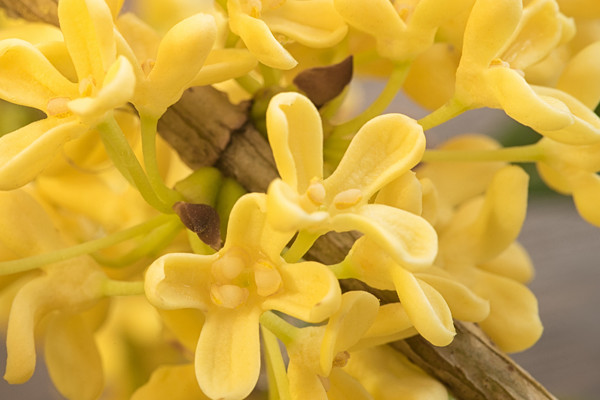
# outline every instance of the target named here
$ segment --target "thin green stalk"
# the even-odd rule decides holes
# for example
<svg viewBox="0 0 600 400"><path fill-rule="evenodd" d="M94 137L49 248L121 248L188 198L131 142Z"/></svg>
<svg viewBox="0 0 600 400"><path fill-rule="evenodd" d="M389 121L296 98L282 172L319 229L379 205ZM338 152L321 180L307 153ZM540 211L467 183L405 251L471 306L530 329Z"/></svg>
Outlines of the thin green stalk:
<svg viewBox="0 0 600 400"><path fill-rule="evenodd" d="M156 151L156 139L158 118L140 115L141 125L142 147L145 168L150 184L153 190L163 202L171 206L177 201L182 200L182 197L176 192L166 186L160 174Z"/></svg>
<svg viewBox="0 0 600 400"><path fill-rule="evenodd" d="M249 94L253 96L264 86L259 81L247 74L247 75L240 77L235 79L238 84Z"/></svg>
<svg viewBox="0 0 600 400"><path fill-rule="evenodd" d="M261 330L264 346L269 389L269 400L290 400L291 398L289 387L289 381L287 376L286 369L277 337L268 329L264 326L261 326Z"/></svg>
<svg viewBox="0 0 600 400"><path fill-rule="evenodd" d="M294 263L301 259L314 243L320 235L304 231L300 231L297 236L292 245L286 252L283 256L284 260L289 263Z"/></svg>
<svg viewBox="0 0 600 400"><path fill-rule="evenodd" d="M426 131L443 123L461 114L466 111L470 108L455 98L453 98L445 104L436 110L424 117L418 120L418 123L422 126L424 131Z"/></svg>
<svg viewBox="0 0 600 400"><path fill-rule="evenodd" d="M102 283L102 292L105 296L109 297L116 296L121 296L140 295L144 294L144 281L120 281L108 279Z"/></svg>
<svg viewBox="0 0 600 400"><path fill-rule="evenodd" d="M426 150L421 161L428 162L495 162L499 161L510 162L537 162L543 160L544 156L543 148L537 144L518 146L489 150Z"/></svg>
<svg viewBox="0 0 600 400"><path fill-rule="evenodd" d="M162 202L153 189L143 169L126 139L121 129L113 116L98 124L97 129L108 154L116 167L120 172L140 193L146 202L156 209L164 213L173 213L173 211L169 206Z"/></svg>
<svg viewBox="0 0 600 400"><path fill-rule="evenodd" d="M300 328L294 326L275 314L274 312L270 311L266 311L261 315L260 319L260 323L277 336L278 339L281 340L283 344L287 346L293 342L297 336Z"/></svg>
<svg viewBox="0 0 600 400"><path fill-rule="evenodd" d="M154 254L168 245L176 234L184 227L179 219L173 219L165 224L156 228L146 236L143 239L139 245L123 256L116 258L109 258L97 253L91 256L102 265L113 268L118 268L127 266L150 254Z"/></svg>
<svg viewBox="0 0 600 400"><path fill-rule="evenodd" d="M263 78L264 85L265 87L274 86L279 86L281 78L281 71L271 67L269 67L259 62L259 69Z"/></svg>
<svg viewBox="0 0 600 400"><path fill-rule="evenodd" d="M160 215L150 220L127 229L106 236L102 238L93 240L69 247L46 253L15 260L0 262L0 275L7 275L34 269L44 265L65 260L87 254L89 254L146 233L173 220L177 216L169 215Z"/></svg>

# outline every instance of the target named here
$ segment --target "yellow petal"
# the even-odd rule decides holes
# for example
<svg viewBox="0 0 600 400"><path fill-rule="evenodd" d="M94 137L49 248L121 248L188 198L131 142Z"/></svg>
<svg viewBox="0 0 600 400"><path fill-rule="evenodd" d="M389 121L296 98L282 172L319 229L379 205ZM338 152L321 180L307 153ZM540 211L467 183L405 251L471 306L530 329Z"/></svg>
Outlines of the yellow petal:
<svg viewBox="0 0 600 400"><path fill-rule="evenodd" d="M384 0L371 0L367 1L345 0L334 0L334 5L337 11L350 25L359 30L373 36L378 40L378 44L385 48L386 43L400 36L402 36L406 28L405 24L398 14L391 2Z"/></svg>
<svg viewBox="0 0 600 400"><path fill-rule="evenodd" d="M263 13L262 18L271 30L271 31L283 34L304 45L315 48L321 48L334 46L342 40L346 34L347 27L340 15L336 12L330 0L310 0L306 1L288 0L274 10L268 10Z"/></svg>
<svg viewBox="0 0 600 400"><path fill-rule="evenodd" d="M223 49L214 49L209 53L203 66L192 81L189 86L201 86L218 83L230 79L239 77L248 73L256 67L258 63L257 59L248 50L242 49L227 48Z"/></svg>
<svg viewBox="0 0 600 400"><path fill-rule="evenodd" d="M600 199L600 176L593 173L584 173L577 177L574 183L573 198L576 206L579 213L585 220L593 225L600 227L600 208L597 206Z"/></svg>
<svg viewBox="0 0 600 400"><path fill-rule="evenodd" d="M80 117L82 121L92 127L102 121L105 117L106 113L127 103L133 95L135 86L135 78L132 66L124 56L120 56L107 72L102 87L94 97L86 97L73 100L68 103L68 107L72 112Z"/></svg>
<svg viewBox="0 0 600 400"><path fill-rule="evenodd" d="M216 25L213 16L205 14L197 14L180 22L168 31L160 44L154 65L148 76L149 84L148 90L153 98L149 99L137 99L149 103L142 106L144 112L150 112L152 116L159 117L171 105L177 101L188 87L201 69L212 47L216 37Z"/></svg>
<svg viewBox="0 0 600 400"><path fill-rule="evenodd" d="M327 393L327 400L373 400L373 398L359 382L340 368L334 368L329 375L330 387Z"/></svg>
<svg viewBox="0 0 600 400"><path fill-rule="evenodd" d="M242 399L250 394L257 382L260 371L259 317L261 312L258 308L251 306L245 306L234 310L229 310L221 308L214 312L209 313L199 339L195 355L195 365L196 377L203 392L210 398L214 399L237 400Z"/></svg>
<svg viewBox="0 0 600 400"><path fill-rule="evenodd" d="M195 375L195 369L193 364L184 364L182 365L172 365L162 366L156 369L152 374L148 382L147 382L133 393L131 400L162 400L166 398L180 400L210 400L199 388Z"/></svg>
<svg viewBox="0 0 600 400"><path fill-rule="evenodd" d="M359 381L375 399L380 400L413 399L444 400L448 399L448 394L443 384L439 382L412 363L402 354L386 346L380 346L353 353L347 366L343 369Z"/></svg>
<svg viewBox="0 0 600 400"><path fill-rule="evenodd" d="M521 19L522 11L522 0L483 0L475 3L470 14L464 33L463 50L459 69L472 69L487 68L492 60L497 57L501 50L511 38Z"/></svg>
<svg viewBox="0 0 600 400"><path fill-rule="evenodd" d="M365 234L370 240L375 242L398 263L409 268L417 268L431 265L437 254L437 235L433 227L423 218L400 209L378 204L367 204L359 209L356 213L342 213L332 217L331 226L337 231L346 231L357 230Z"/></svg>
<svg viewBox="0 0 600 400"><path fill-rule="evenodd" d="M291 400L302 400L307 399L324 400L328 400L328 395L318 375L312 370L302 363L295 360L295 358L291 358L287 370L290 387Z"/></svg>
<svg viewBox="0 0 600 400"><path fill-rule="evenodd" d="M293 232L303 229L317 226L328 218L328 213L324 211L307 212L300 204L300 196L286 183L279 179L275 179L269 186L267 193L267 206L268 211L267 216L269 223L273 228L282 232Z"/></svg>
<svg viewBox="0 0 600 400"><path fill-rule="evenodd" d="M88 129L74 119L66 119L48 118L30 124L20 129L0 137L0 190L11 190L23 186L32 180L47 167L60 151L61 147L68 141L84 133Z"/></svg>
<svg viewBox="0 0 600 400"><path fill-rule="evenodd" d="M511 68L522 70L546 57L559 43L561 39L562 29L562 22L557 4L551 0L544 0L532 2L525 7L523 11L522 18L516 33L511 39L511 43L503 52L502 60L510 63Z"/></svg>
<svg viewBox="0 0 600 400"><path fill-rule="evenodd" d="M360 350L399 340L418 335L418 331L414 327L404 307L400 302L386 304L380 306L374 322L358 343L350 348L351 351Z"/></svg>
<svg viewBox="0 0 600 400"><path fill-rule="evenodd" d="M472 262L485 262L497 256L503 251L517 238L525 218L527 205L528 175L518 166L507 166L497 173L489 187L484 200L475 200L466 204L455 214L451 228L445 231L440 241L443 246L445 254L450 254L457 259L465 260L468 256Z"/></svg>
<svg viewBox="0 0 600 400"><path fill-rule="evenodd" d="M461 283L449 276L444 276L440 274L430 273L426 272L414 274L416 277L430 285L441 294L451 311L453 318L465 321L478 322L484 319L489 315L490 307L488 301L478 296Z"/></svg>
<svg viewBox="0 0 600 400"><path fill-rule="evenodd" d="M52 221L47 213L37 201L23 190L14 190L6 192L0 192L0 242L4 248L21 257L25 257L43 253L63 247L62 241Z"/></svg>
<svg viewBox="0 0 600 400"><path fill-rule="evenodd" d="M72 98L78 95L77 86L64 77L37 48L27 42L17 39L8 39L0 42L0 97L10 102L36 108L45 111L51 99L59 97Z"/></svg>
<svg viewBox="0 0 600 400"><path fill-rule="evenodd" d="M51 311L52 295L47 289L47 281L43 279L37 279L27 283L17 294L12 304L6 334L7 358L4 379L10 383L14 384L26 382L32 375L36 366L35 330L39 321Z"/></svg>
<svg viewBox="0 0 600 400"><path fill-rule="evenodd" d="M339 352L346 351L358 341L369 328L374 321L376 317L379 306L379 300L370 293L362 291L351 291L343 294L341 306L339 310L330 318L325 330L322 342L320 348L320 376L328 376L332 369L334 358Z"/></svg>
<svg viewBox="0 0 600 400"><path fill-rule="evenodd" d="M373 118L360 129L355 136L334 173L324 181L325 188L328 195L333 195L349 189L360 189L365 203L372 195L382 187L414 166L420 161L425 148L425 138L422 128L415 120L400 114L387 114Z"/></svg>
<svg viewBox="0 0 600 400"><path fill-rule="evenodd" d="M64 397L72 399L93 400L98 398L104 386L104 380L100 355L94 339L94 333L85 323L81 316L76 314L71 315L64 313L52 317L45 334L45 358L49 374L55 386Z"/></svg>
<svg viewBox="0 0 600 400"><path fill-rule="evenodd" d="M439 346L444 346L450 344L456 333L454 327L451 312L443 297L433 288L428 284L419 280L412 274L400 267L396 267L391 272L398 296L417 331L426 339L434 345Z"/></svg>
<svg viewBox="0 0 600 400"><path fill-rule="evenodd" d="M297 192L302 194L308 187L312 178L323 178L323 136L321 119L317 109L309 99L297 93L290 92L275 95L269 104L266 116L269 142L272 149L279 173L283 180Z"/></svg>
<svg viewBox="0 0 600 400"><path fill-rule="evenodd" d="M421 215L422 209L422 198L423 196L422 187L414 172L409 171L383 187L377 194L375 202L381 204L392 206L409 212L417 215Z"/></svg>
<svg viewBox="0 0 600 400"><path fill-rule="evenodd" d="M482 272L473 271L472 276L476 282L472 288L477 294L490 300L490 315L483 321L478 324L502 350L508 352L516 352L524 350L531 346L540 338L543 328L539 318L537 300L530 290L523 285L512 280L481 271Z"/></svg>
<svg viewBox="0 0 600 400"><path fill-rule="evenodd" d="M210 296L211 272L211 265L217 259L218 254L208 256L183 253L170 253L159 258L152 263L146 272L145 281L145 292L150 303L159 308L164 309L196 308L206 312L212 303Z"/></svg>
<svg viewBox="0 0 600 400"><path fill-rule="evenodd" d="M574 123L573 117L568 106L554 96L546 91L542 93L538 90L534 90L518 72L509 68L498 66L489 68L485 73L486 82L495 95L500 107L512 118L522 124L529 126L535 130L548 132L565 128Z"/></svg>
<svg viewBox="0 0 600 400"><path fill-rule="evenodd" d="M573 123L565 127L553 129L538 128L537 131L545 136L560 142L568 144L583 145L596 143L600 143L600 117L578 100L570 95L557 89L544 87L535 87L535 91L540 95L555 99L565 105L568 109L573 119Z"/></svg>
<svg viewBox="0 0 600 400"><path fill-rule="evenodd" d="M341 301L341 291L337 280L331 271L324 265L316 262L303 262L295 264L282 264L279 269L283 283L280 292L266 298L262 304L263 310L277 310L307 322L315 323L320 322L332 315L339 308Z"/></svg>
<svg viewBox="0 0 600 400"><path fill-rule="evenodd" d="M104 74L111 64L115 61L116 53L113 18L110 10L105 1L101 0L62 0L58 6L58 14L60 26L80 81L91 77L98 85L104 78Z"/></svg>
<svg viewBox="0 0 600 400"><path fill-rule="evenodd" d="M249 51L255 55L260 62L270 67L285 70L290 69L297 65L297 61L289 53L275 38L264 21L250 16L242 12L238 0L228 0L227 6L229 13L229 22L231 31L240 36L244 42Z"/></svg>
<svg viewBox="0 0 600 400"><path fill-rule="evenodd" d="M500 162L448 162L444 163L426 163L417 169L417 177L426 178L432 180L441 200L452 207L483 193L486 189L495 173L506 164ZM483 135L475 134L462 134L446 142L438 149L451 151L456 150L494 150L500 148L500 144L493 139Z"/></svg>
<svg viewBox="0 0 600 400"><path fill-rule="evenodd" d="M517 242L513 242L511 245L496 257L482 264L477 265L479 268L488 272L503 276L521 283L527 283L533 278L534 270L532 262L525 248Z"/></svg>
<svg viewBox="0 0 600 400"><path fill-rule="evenodd" d="M255 251L258 250L272 260L277 260L282 250L292 237L295 232L287 232L283 233L273 230L266 220L267 200L265 194L251 193L243 196L237 200L230 214L225 245L224 250L234 246L237 246Z"/></svg>

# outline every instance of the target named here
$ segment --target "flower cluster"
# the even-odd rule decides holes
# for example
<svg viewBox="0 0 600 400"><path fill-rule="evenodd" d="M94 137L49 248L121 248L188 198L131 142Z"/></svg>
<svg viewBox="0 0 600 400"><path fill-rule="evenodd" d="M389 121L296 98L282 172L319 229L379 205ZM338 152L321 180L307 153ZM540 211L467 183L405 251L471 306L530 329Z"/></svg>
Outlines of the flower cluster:
<svg viewBox="0 0 600 400"><path fill-rule="evenodd" d="M532 0L224 0L189 2L178 0L58 0L58 26L0 16L0 111L4 120L0 134L0 319L6 338L5 380L14 384L27 382L35 370L37 348L43 347L49 374L58 391L68 399L236 399L269 397L275 399L448 399L446 386L387 344L419 335L433 346L449 346L456 337L455 321L475 322L503 352L529 349L543 333L536 298L526 285L533 275L531 260L517 239L526 215L529 177L517 163L534 163L548 187L572 196L582 218L600 227L600 119L594 110L600 100L600 35L600 8L584 1ZM479 134L459 135L436 149L426 149L427 131L470 109L494 107L541 135L536 144L503 148L495 139ZM356 100L346 86L361 73L388 79L379 97L351 118L346 118ZM400 90L432 112L420 119L385 111ZM206 161L205 146L226 148L229 161ZM231 107L244 116L240 125L215 104ZM263 148L264 161L244 150ZM232 144L248 131L247 146ZM181 133L183 125L194 132L193 140ZM191 151L202 155L191 163L186 155Z"/></svg>

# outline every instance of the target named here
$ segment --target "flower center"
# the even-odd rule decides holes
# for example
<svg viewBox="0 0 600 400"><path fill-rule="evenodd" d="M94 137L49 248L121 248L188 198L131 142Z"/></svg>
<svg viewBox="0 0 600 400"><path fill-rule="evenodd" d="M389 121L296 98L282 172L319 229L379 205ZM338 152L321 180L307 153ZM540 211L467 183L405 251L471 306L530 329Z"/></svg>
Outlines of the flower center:
<svg viewBox="0 0 600 400"><path fill-rule="evenodd" d="M339 193L335 196L333 200L333 204L337 210L344 210L349 208L359 203L362 198L362 194L361 190L357 189L349 189Z"/></svg>
<svg viewBox="0 0 600 400"><path fill-rule="evenodd" d="M277 293L282 287L282 278L275 265L263 258L252 257L243 249L239 247L233 247L212 264L211 271L214 281L210 289L211 299L215 305L228 308L236 308L246 303L253 294L264 297Z"/></svg>

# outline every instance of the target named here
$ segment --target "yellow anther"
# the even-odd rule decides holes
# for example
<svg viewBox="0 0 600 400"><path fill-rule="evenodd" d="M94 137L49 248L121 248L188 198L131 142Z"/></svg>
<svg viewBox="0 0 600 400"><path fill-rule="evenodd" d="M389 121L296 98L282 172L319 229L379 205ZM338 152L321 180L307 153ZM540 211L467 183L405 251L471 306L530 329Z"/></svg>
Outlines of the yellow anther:
<svg viewBox="0 0 600 400"><path fill-rule="evenodd" d="M248 289L233 285L222 285L212 284L210 291L211 299L215 305L231 309L235 308L245 303L249 295Z"/></svg>
<svg viewBox="0 0 600 400"><path fill-rule="evenodd" d="M146 60L142 62L141 66L143 73L144 71L145 76L148 76L152 70L155 64L155 60L153 59L146 59Z"/></svg>
<svg viewBox="0 0 600 400"><path fill-rule="evenodd" d="M332 363L333 368L334 367L338 367L343 368L347 363L350 357L350 353L348 351L344 351L336 354Z"/></svg>
<svg viewBox="0 0 600 400"><path fill-rule="evenodd" d="M220 258L214 262L211 267L211 271L213 276L218 283L225 283L237 278L249 263L246 253L241 248L233 247Z"/></svg>
<svg viewBox="0 0 600 400"><path fill-rule="evenodd" d="M326 193L324 185L320 181L316 181L311 183L307 189L306 194L309 200L314 204L318 206L322 204L325 199Z"/></svg>
<svg viewBox="0 0 600 400"><path fill-rule="evenodd" d="M362 192L358 189L349 189L339 193L334 197L333 202L334 206L338 209L341 210L349 208L359 203L362 198Z"/></svg>
<svg viewBox="0 0 600 400"><path fill-rule="evenodd" d="M258 295L265 297L273 294L280 290L282 282L280 274L274 266L264 261L260 261L254 265L254 277Z"/></svg>
<svg viewBox="0 0 600 400"><path fill-rule="evenodd" d="M47 104L47 112L48 116L59 117L64 117L70 114L70 112L67 105L70 99L66 97L55 97L57 98L50 99Z"/></svg>
<svg viewBox="0 0 600 400"><path fill-rule="evenodd" d="M494 58L490 63L490 67L505 67L510 68L510 64L507 62L499 58Z"/></svg>

